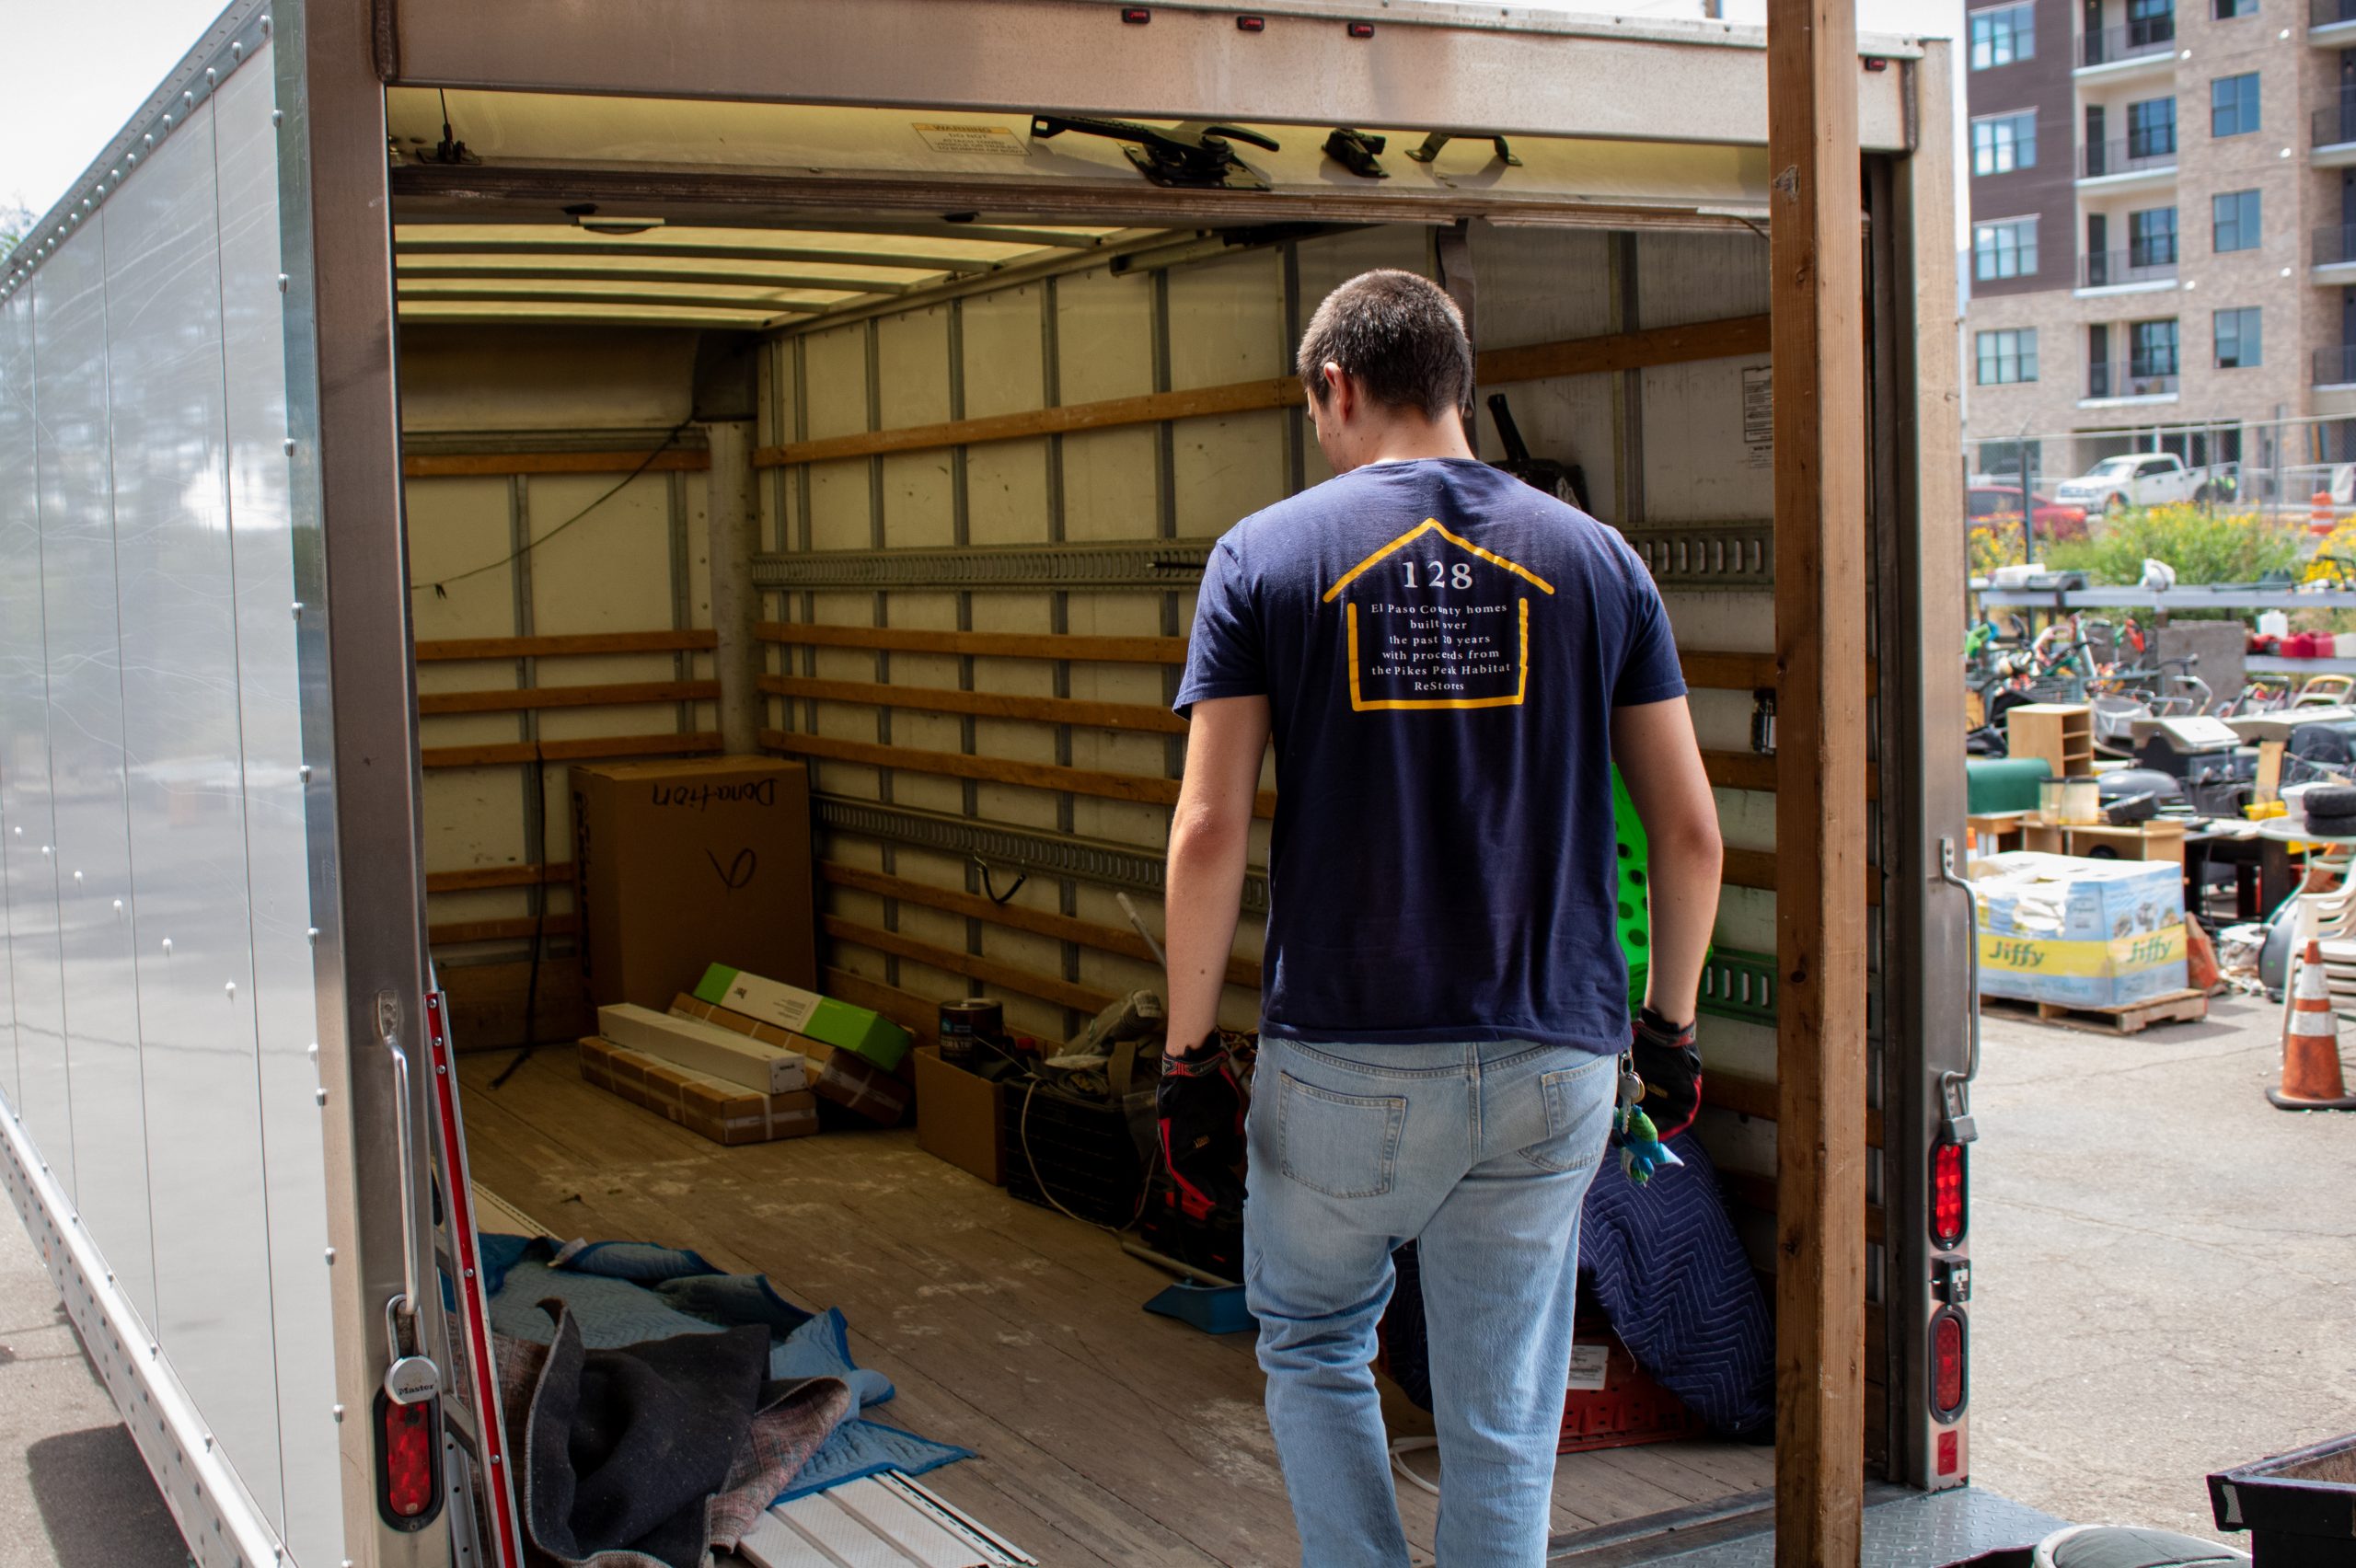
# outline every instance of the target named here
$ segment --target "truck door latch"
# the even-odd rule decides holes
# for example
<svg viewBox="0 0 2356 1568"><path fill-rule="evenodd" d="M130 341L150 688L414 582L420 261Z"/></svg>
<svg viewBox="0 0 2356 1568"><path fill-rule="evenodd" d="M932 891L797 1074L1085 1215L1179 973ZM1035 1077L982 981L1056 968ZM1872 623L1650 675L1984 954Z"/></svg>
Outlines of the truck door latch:
<svg viewBox="0 0 2356 1568"><path fill-rule="evenodd" d="M1389 178L1389 173L1380 165L1379 156L1385 149L1387 137L1345 128L1337 128L1331 133L1322 146L1323 153L1360 178L1381 179Z"/></svg>
<svg viewBox="0 0 2356 1568"><path fill-rule="evenodd" d="M1418 146L1407 150L1406 156L1412 160L1429 165L1451 140L1457 139L1455 133L1433 130ZM1521 167L1522 160L1512 152L1506 135L1499 134L1489 137L1496 159L1509 167Z"/></svg>
<svg viewBox="0 0 2356 1568"><path fill-rule="evenodd" d="M1123 142L1126 156L1151 183L1168 188L1269 190L1269 182L1236 156L1230 143L1241 142L1272 152L1280 150L1280 144L1261 133L1240 126L1192 122L1167 129L1117 119L1034 114L1031 132L1035 139L1048 139L1069 131Z"/></svg>

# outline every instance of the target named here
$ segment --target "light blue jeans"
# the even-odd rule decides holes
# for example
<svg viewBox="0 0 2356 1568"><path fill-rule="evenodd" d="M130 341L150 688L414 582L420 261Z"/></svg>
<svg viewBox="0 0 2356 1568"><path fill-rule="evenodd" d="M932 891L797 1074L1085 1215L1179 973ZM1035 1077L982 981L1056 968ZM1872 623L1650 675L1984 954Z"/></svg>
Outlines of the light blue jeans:
<svg viewBox="0 0 2356 1568"><path fill-rule="evenodd" d="M1617 1077L1614 1057L1530 1043L1316 1046L1263 1038L1249 1111L1249 1200L1244 1209L1247 1301L1259 1320L1266 1408L1294 1508L1305 1568L1403 1568L1408 1562L1373 1373L1377 1325L1393 1288L1392 1250L1417 1239L1442 1477L1437 1552L1441 1568L1542 1568L1572 1341L1579 1208L1606 1142Z"/></svg>

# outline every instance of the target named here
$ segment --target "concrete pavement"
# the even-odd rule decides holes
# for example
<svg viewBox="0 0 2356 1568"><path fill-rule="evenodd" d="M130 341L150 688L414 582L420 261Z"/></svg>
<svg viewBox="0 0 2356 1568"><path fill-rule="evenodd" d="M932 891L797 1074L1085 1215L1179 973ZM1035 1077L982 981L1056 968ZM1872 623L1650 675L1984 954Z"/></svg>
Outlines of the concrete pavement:
<svg viewBox="0 0 2356 1568"><path fill-rule="evenodd" d="M2283 1113L2262 1098L2280 1068L2279 1008L2253 998L2218 999L2205 1023L2163 1025L2126 1038L2090 1034L1988 1014L1983 1070L1972 1101L1981 1136L1971 1151L1973 1481L2016 1500L2077 1522L2154 1525L2248 1544L2214 1530L2204 1486L2207 1472L2356 1429L2356 1113ZM2342 1052L2356 1064L2356 1037Z"/></svg>
<svg viewBox="0 0 2356 1568"><path fill-rule="evenodd" d="M189 1560L182 1539L134 1445L86 1358L56 1293L14 1209L0 1201L0 1568L181 1568Z"/></svg>

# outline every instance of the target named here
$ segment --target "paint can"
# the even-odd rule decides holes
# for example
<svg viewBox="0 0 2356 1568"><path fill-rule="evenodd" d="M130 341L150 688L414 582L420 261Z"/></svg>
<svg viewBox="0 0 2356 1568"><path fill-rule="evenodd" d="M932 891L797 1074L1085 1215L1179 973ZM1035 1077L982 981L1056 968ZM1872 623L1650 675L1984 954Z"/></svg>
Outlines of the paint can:
<svg viewBox="0 0 2356 1568"><path fill-rule="evenodd" d="M1003 1013L1000 1002L975 997L941 1004L938 1031L942 1061L963 1066L973 1066L977 1055L975 1044L976 1039L994 1040L1003 1034Z"/></svg>

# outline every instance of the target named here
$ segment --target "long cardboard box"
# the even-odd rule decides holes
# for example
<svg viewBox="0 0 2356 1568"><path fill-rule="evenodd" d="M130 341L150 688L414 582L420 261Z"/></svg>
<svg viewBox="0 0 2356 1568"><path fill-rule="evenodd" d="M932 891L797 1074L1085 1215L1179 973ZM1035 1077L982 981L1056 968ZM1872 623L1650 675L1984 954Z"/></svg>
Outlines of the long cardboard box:
<svg viewBox="0 0 2356 1568"><path fill-rule="evenodd" d="M599 1033L606 1038L630 1049L766 1093L788 1093L808 1088L808 1065L802 1055L691 1019L679 1018L633 1004L617 1004L599 1009Z"/></svg>
<svg viewBox="0 0 2356 1568"><path fill-rule="evenodd" d="M898 1067L913 1041L907 1030L866 1009L822 996L803 988L713 963L694 990L697 998L858 1055L887 1072Z"/></svg>
<svg viewBox="0 0 2356 1568"><path fill-rule="evenodd" d="M597 1037L586 1037L577 1044L579 1065L583 1080L725 1146L737 1146L814 1134L818 1129L815 1096L806 1090L768 1095L687 1069Z"/></svg>
<svg viewBox="0 0 2356 1568"><path fill-rule="evenodd" d="M674 1016L722 1028L774 1047L800 1054L809 1064L812 1090L820 1097L882 1126L897 1125L912 1101L912 1084L850 1053L680 992L674 999L671 1010Z"/></svg>

